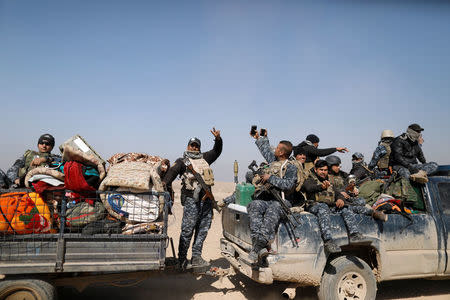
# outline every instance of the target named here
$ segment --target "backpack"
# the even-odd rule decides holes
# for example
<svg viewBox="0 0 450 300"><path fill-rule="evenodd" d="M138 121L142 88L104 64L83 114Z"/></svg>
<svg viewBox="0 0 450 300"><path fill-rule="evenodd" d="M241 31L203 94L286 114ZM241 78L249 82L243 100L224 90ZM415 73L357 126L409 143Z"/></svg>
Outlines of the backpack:
<svg viewBox="0 0 450 300"><path fill-rule="evenodd" d="M95 201L94 205L90 205L90 204L86 202L82 202L78 203L71 207L67 209L66 214L66 226L75 228L79 227L83 227L89 223L103 219L106 215L106 209L100 201Z"/></svg>
<svg viewBox="0 0 450 300"><path fill-rule="evenodd" d="M386 189L385 193L391 195L395 198L403 200L408 206L421 211L425 210L424 204L420 187L416 186L413 186L409 179L402 178L396 178Z"/></svg>

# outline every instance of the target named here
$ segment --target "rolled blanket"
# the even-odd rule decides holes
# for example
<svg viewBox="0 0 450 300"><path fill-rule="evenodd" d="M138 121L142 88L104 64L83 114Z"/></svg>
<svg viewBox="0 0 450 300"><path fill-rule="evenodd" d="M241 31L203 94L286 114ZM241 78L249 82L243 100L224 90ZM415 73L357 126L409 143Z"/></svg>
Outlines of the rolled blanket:
<svg viewBox="0 0 450 300"><path fill-rule="evenodd" d="M28 172L25 178L25 185L26 187L30 187L30 180L33 176L38 175L47 175L51 176L60 181L64 181L64 174L55 169L51 169L46 167L38 167L33 169Z"/></svg>
<svg viewBox="0 0 450 300"><path fill-rule="evenodd" d="M88 154L76 149L69 145L63 145L63 161L76 161L85 165L88 165L96 167L99 173L99 177L101 181L106 176L105 165L98 159L92 154Z"/></svg>

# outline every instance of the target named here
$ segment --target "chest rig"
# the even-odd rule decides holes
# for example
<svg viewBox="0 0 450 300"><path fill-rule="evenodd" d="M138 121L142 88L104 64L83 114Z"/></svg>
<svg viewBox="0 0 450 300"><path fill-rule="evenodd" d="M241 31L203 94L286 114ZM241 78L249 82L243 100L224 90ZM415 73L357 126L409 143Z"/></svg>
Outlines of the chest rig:
<svg viewBox="0 0 450 300"><path fill-rule="evenodd" d="M204 158L195 159L187 158L191 163L195 171L201 176L205 183L209 186L214 186L214 177L213 172L209 165ZM187 169L186 170L181 177L183 188L187 190L192 191L196 189L199 184L196 179L194 175Z"/></svg>

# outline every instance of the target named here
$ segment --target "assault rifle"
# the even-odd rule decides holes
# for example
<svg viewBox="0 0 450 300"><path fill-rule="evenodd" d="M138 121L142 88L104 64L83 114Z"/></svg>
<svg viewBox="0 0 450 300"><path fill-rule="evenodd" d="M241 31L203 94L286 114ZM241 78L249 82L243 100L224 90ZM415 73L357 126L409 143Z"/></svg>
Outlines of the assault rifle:
<svg viewBox="0 0 450 300"><path fill-rule="evenodd" d="M268 182L260 187L255 191L254 198L257 199L259 195L265 192L271 193L274 197L279 203L282 209L283 213L287 220L287 221L291 228L291 237L293 237L294 246L298 247L298 238L295 232L297 225L302 223L297 216L292 213L279 193L276 189L277 188ZM262 175L263 171L261 168L255 169L257 165L254 159L251 164L247 167L253 172L253 175Z"/></svg>
<svg viewBox="0 0 450 300"><path fill-rule="evenodd" d="M211 200L213 204L213 208L219 211L216 200L215 199L209 186L206 184L201 175L196 172L193 167L189 159L184 159L183 161L185 165L190 171L192 173L204 192L204 194L201 200L204 201L207 199Z"/></svg>

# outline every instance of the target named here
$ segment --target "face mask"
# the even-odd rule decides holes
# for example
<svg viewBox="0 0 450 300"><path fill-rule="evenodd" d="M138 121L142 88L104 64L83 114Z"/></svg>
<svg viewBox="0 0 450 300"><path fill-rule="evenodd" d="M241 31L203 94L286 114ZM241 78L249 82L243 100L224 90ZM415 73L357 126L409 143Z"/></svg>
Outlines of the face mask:
<svg viewBox="0 0 450 300"><path fill-rule="evenodd" d="M409 128L408 127L406 134L411 141L416 142L420 136L422 134L419 132L417 132Z"/></svg>

